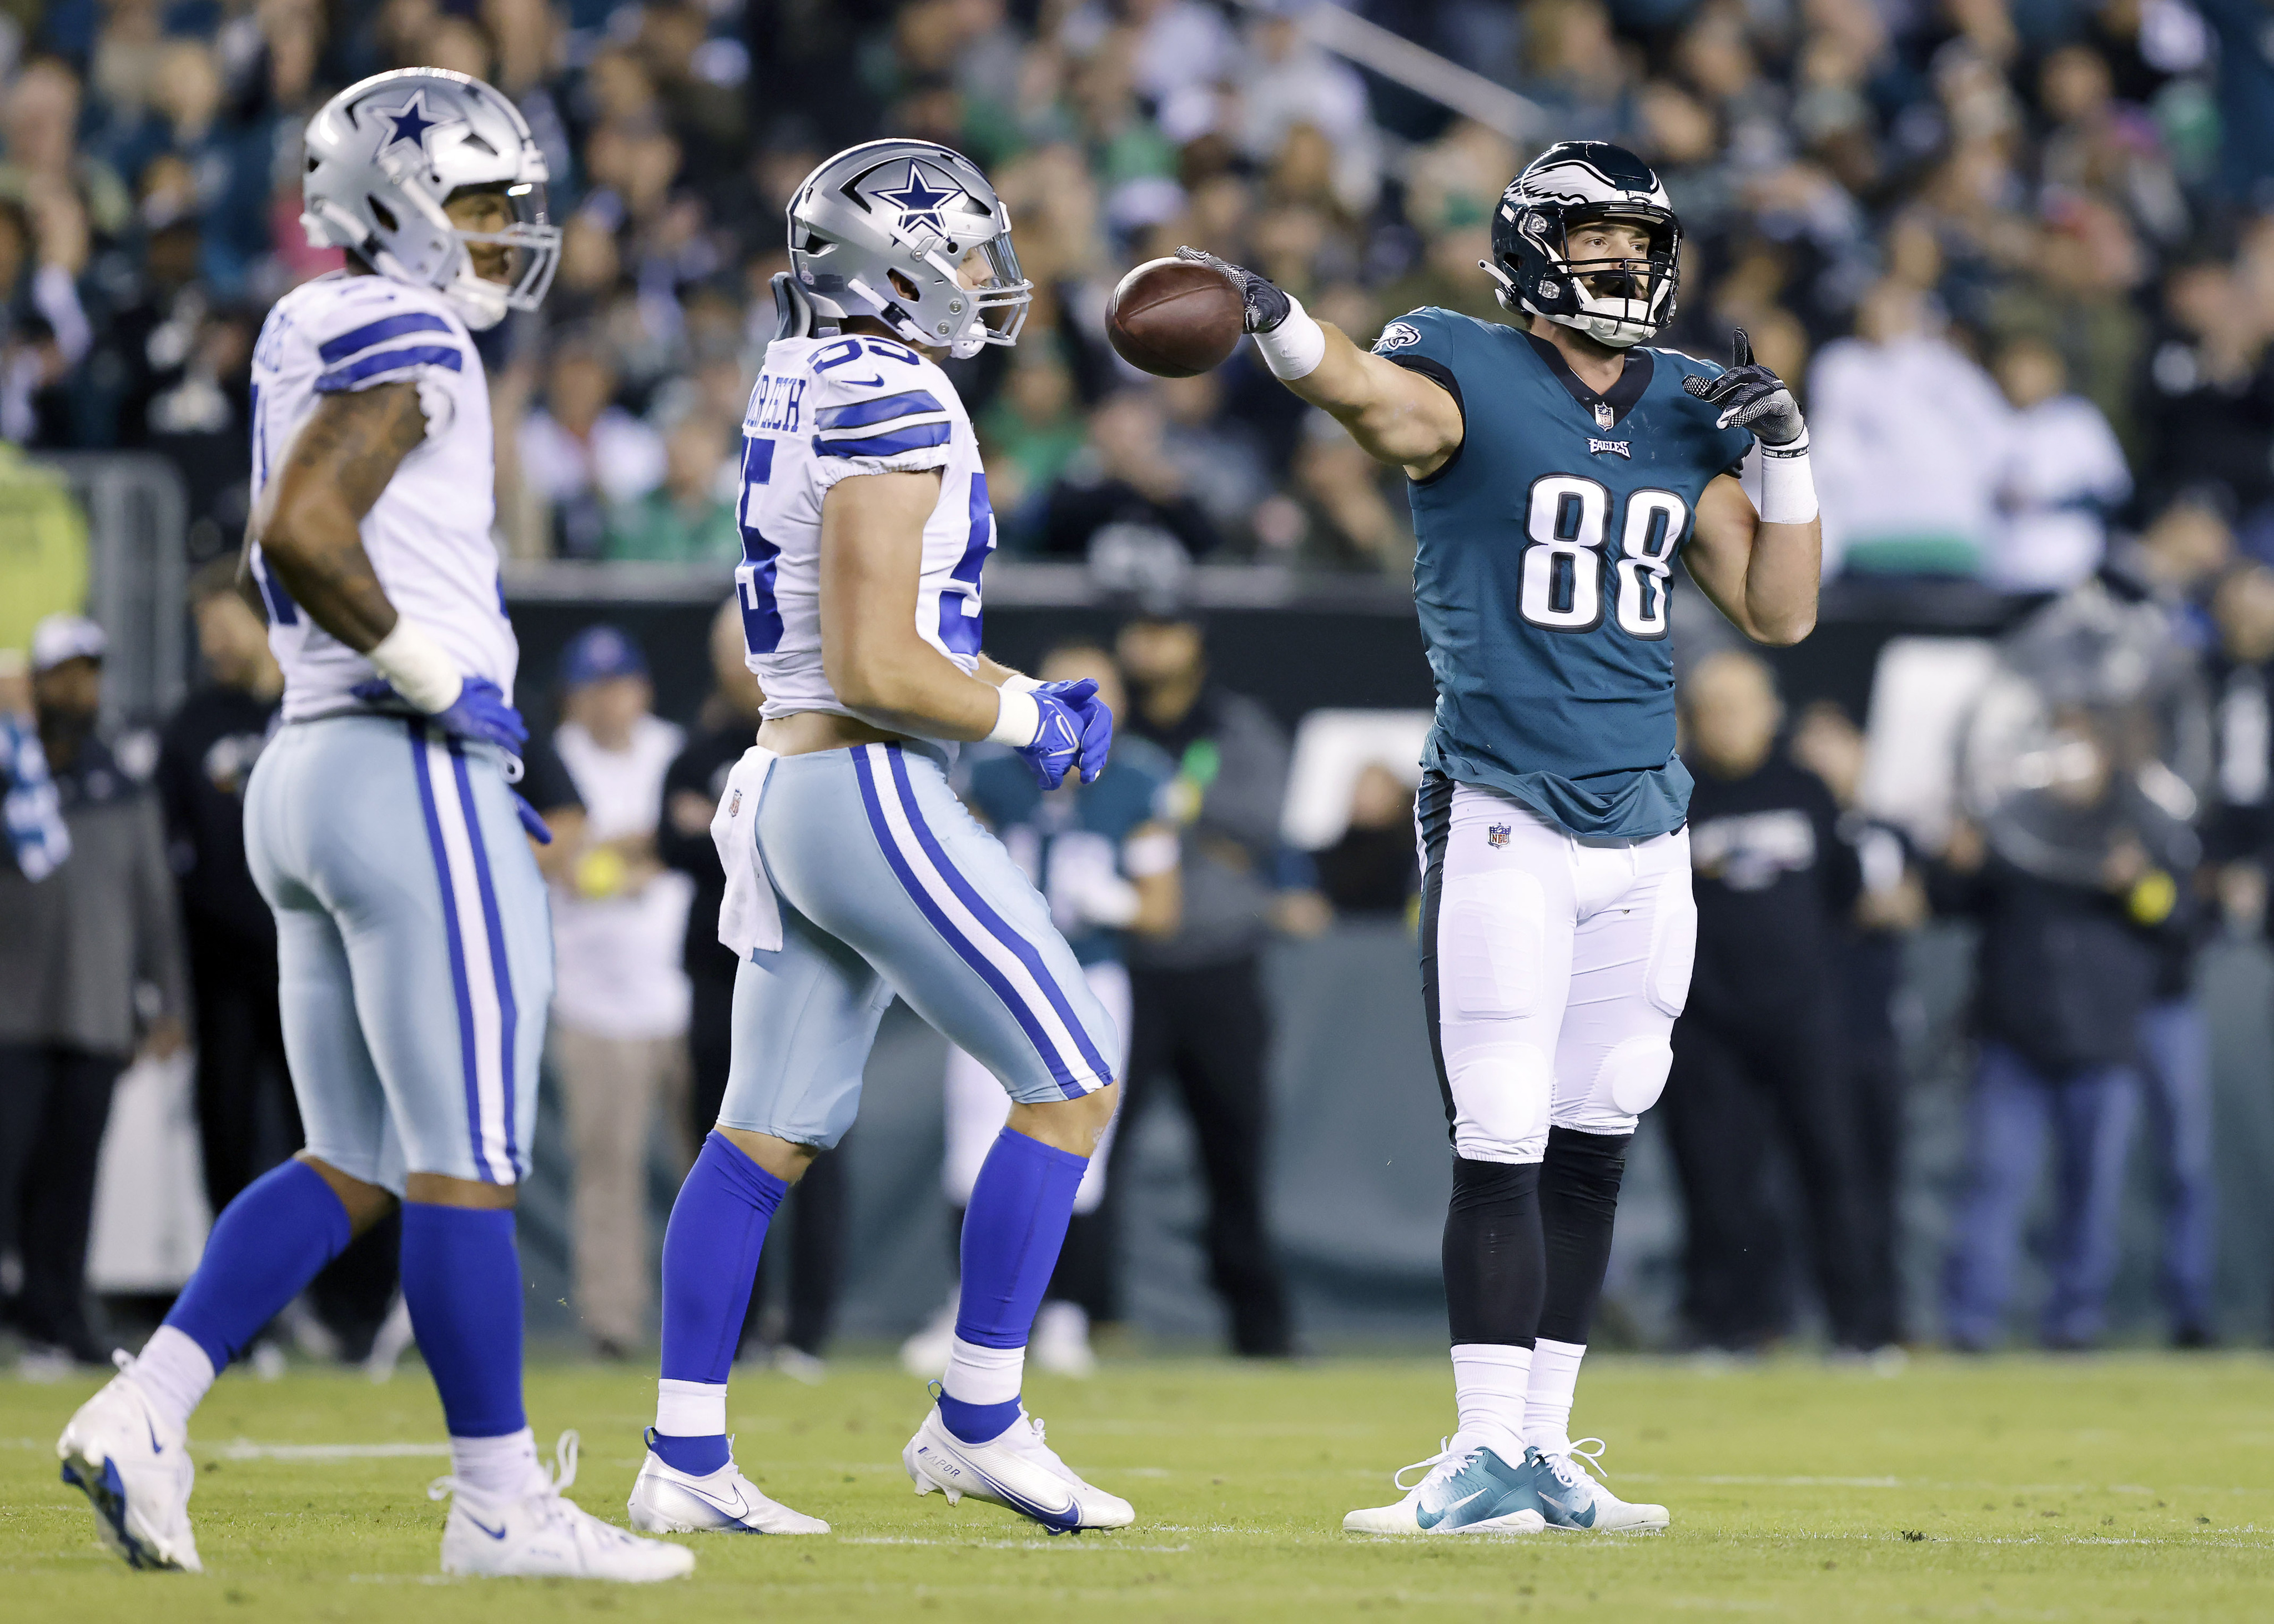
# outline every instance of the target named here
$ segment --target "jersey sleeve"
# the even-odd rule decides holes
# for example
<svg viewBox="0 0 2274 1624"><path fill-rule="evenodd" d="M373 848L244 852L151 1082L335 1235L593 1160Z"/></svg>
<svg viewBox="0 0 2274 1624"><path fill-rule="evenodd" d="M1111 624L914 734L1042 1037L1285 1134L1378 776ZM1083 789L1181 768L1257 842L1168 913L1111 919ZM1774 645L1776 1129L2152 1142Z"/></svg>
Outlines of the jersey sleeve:
<svg viewBox="0 0 2274 1624"><path fill-rule="evenodd" d="M1451 395L1465 425L1465 401L1451 359L1456 351L1455 316L1437 307L1423 307L1403 315L1386 326L1373 347L1373 351L1401 367L1429 378Z"/></svg>
<svg viewBox="0 0 2274 1624"><path fill-rule="evenodd" d="M824 490L853 475L944 469L951 460L952 387L938 369L899 346L865 340L844 340L815 351L809 363L815 378L811 422L816 475Z"/></svg>
<svg viewBox="0 0 2274 1624"><path fill-rule="evenodd" d="M453 318L395 297L335 299L303 325L305 335L314 348L319 369L312 388L317 395L358 392L388 383L409 382L418 387L430 440L447 428L456 408L450 383L467 369L469 341Z"/></svg>

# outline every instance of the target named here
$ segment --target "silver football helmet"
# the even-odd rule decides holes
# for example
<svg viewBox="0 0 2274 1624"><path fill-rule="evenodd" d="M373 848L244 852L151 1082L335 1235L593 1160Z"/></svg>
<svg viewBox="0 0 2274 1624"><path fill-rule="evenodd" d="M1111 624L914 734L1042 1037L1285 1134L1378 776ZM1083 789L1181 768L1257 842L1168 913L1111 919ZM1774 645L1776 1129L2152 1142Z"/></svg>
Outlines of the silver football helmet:
<svg viewBox="0 0 2274 1624"><path fill-rule="evenodd" d="M787 207L789 249L796 290L824 326L858 315L877 318L911 343L947 349L956 357L969 357L989 344L1014 344L1033 295L1012 248L1008 212L978 167L953 149L917 139L883 139L849 148L822 163L802 184Z"/></svg>
<svg viewBox="0 0 2274 1624"><path fill-rule="evenodd" d="M558 264L561 232L546 215L547 164L521 114L508 98L487 84L456 71L421 67L388 71L365 79L334 96L311 120L305 134L303 225L312 245L347 248L389 280L440 289L472 329L493 327L511 310L534 310L542 302ZM512 210L512 222L498 231L458 229L443 208L455 192L467 189L499 190ZM468 248L494 245L508 250L508 279L501 283L477 274Z"/></svg>

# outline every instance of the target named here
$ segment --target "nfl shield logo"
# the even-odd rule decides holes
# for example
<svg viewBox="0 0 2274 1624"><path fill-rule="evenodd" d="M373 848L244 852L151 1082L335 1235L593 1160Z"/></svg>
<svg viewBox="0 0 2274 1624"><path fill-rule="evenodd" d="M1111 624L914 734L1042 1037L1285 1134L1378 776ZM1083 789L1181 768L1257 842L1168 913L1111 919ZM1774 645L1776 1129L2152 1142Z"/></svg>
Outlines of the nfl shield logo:
<svg viewBox="0 0 2274 1624"><path fill-rule="evenodd" d="M727 815L730 820L738 817L742 797L741 789L736 788L732 795L727 811Z"/></svg>
<svg viewBox="0 0 2274 1624"><path fill-rule="evenodd" d="M1593 404L1593 414L1598 425L1606 430L1613 426L1615 419L1613 410L1607 402L1599 401Z"/></svg>
<svg viewBox="0 0 2274 1624"><path fill-rule="evenodd" d="M1487 832L1488 844L1494 848L1506 847L1511 832L1510 825L1504 823L1496 823L1489 826Z"/></svg>

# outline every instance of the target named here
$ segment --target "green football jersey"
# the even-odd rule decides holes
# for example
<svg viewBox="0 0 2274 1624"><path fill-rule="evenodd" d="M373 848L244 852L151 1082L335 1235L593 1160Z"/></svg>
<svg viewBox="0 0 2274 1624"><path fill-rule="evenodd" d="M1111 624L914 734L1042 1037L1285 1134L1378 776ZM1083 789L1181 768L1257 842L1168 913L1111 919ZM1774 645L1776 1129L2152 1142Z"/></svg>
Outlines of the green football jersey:
<svg viewBox="0 0 2274 1624"><path fill-rule="evenodd" d="M1466 426L1463 446L1437 474L1408 485L1417 540L1414 594L1439 698L1423 764L1458 780L1508 793L1574 835L1640 838L1682 825L1692 780L1675 753L1674 668L1668 638L1669 577L1708 482L1736 469L1754 443L1749 430L1715 428L1717 410L1683 392L1683 377L1721 370L1673 350L1631 349L1620 380L1602 397L1581 385L1554 347L1517 328L1431 307L1408 313L1384 328L1374 351L1444 385L1459 401Z"/></svg>

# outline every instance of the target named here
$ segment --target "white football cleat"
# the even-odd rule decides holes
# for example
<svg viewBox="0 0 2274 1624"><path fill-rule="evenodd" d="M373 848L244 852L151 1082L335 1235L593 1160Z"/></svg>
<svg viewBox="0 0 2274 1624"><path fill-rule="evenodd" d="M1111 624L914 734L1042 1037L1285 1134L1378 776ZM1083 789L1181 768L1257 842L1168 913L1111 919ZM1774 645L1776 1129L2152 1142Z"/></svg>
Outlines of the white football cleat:
<svg viewBox="0 0 2274 1624"><path fill-rule="evenodd" d="M1133 1521L1133 1509L1126 1501L1088 1485L1064 1463L1046 1444L1043 1423L1021 1409L1018 1418L998 1438L975 1446L959 1440L945 1427L936 1403L903 1451L903 1461L919 1497L940 1489L953 1506L966 1495L998 1503L1040 1524L1051 1534L1126 1527Z"/></svg>
<svg viewBox="0 0 2274 1624"><path fill-rule="evenodd" d="M603 1522L561 1496L576 1477L579 1438L574 1431L563 1432L557 1447L557 1464L548 1481L519 1497L484 1495L450 1477L439 1477L428 1487L430 1499L453 1498L442 1539L441 1567L443 1573L461 1575L587 1578L632 1583L655 1582L683 1576L695 1568L695 1553L681 1545L637 1537Z"/></svg>
<svg viewBox="0 0 2274 1624"><path fill-rule="evenodd" d="M632 1527L647 1533L731 1532L781 1535L828 1534L830 1524L774 1502L742 1475L732 1460L713 1473L699 1476L677 1470L661 1458L651 1447L627 1502Z"/></svg>
<svg viewBox="0 0 2274 1624"><path fill-rule="evenodd" d="M1394 1473L1393 1485L1406 1491L1401 1500L1389 1506L1352 1510L1342 1524L1345 1532L1398 1536L1468 1534L1521 1535L1540 1532L1547 1522L1524 1466L1511 1462L1491 1447L1458 1435L1441 1443L1440 1453ZM1410 1488L1402 1482L1407 1472L1426 1468L1424 1477Z"/></svg>
<svg viewBox="0 0 2274 1624"><path fill-rule="evenodd" d="M899 1356L900 1365L907 1373L933 1381L940 1380L952 1356L958 1304L952 1298L922 1327L902 1343Z"/></svg>
<svg viewBox="0 0 2274 1624"><path fill-rule="evenodd" d="M1671 1521L1667 1508L1661 1505L1624 1502L1593 1474L1607 1476L1600 1463L1606 1447L1601 1440L1590 1438L1574 1442L1568 1452L1530 1451L1540 1477L1535 1485L1549 1514L1547 1526L1555 1530L1627 1533L1659 1533L1666 1530Z"/></svg>
<svg viewBox="0 0 2274 1624"><path fill-rule="evenodd" d="M194 1481L194 1470L183 1434L163 1420L131 1376L132 1360L123 1353L115 1356L121 1373L77 1410L56 1443L63 1480L84 1491L96 1513L97 1530L103 1543L134 1568L202 1572L186 1510Z"/></svg>
<svg viewBox="0 0 2274 1624"><path fill-rule="evenodd" d="M1043 1303L1035 1321L1029 1346L1029 1355L1037 1368L1048 1373L1079 1379L1094 1376L1098 1364L1089 1343L1088 1314L1081 1306L1071 1302L1056 1301Z"/></svg>

